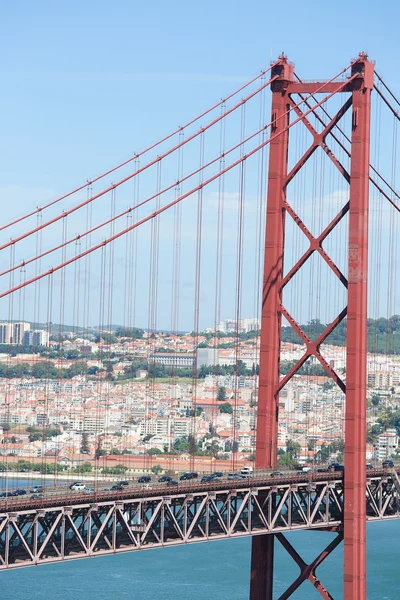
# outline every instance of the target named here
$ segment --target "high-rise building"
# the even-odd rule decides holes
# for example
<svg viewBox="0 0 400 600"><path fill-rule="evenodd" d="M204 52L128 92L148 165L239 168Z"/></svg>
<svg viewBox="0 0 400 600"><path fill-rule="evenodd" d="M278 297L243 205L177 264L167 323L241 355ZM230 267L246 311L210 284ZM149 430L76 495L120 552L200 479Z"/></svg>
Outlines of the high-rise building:
<svg viewBox="0 0 400 600"><path fill-rule="evenodd" d="M49 341L49 333L44 330L30 330L25 332L24 337L24 344L32 346L44 346L48 345Z"/></svg>
<svg viewBox="0 0 400 600"><path fill-rule="evenodd" d="M26 332L30 330L30 324L26 322L0 322L0 343L5 344L24 344L24 336Z"/></svg>
<svg viewBox="0 0 400 600"><path fill-rule="evenodd" d="M12 343L13 327L11 323L3 322L1 323L0 324L0 343L3 344L8 344Z"/></svg>
<svg viewBox="0 0 400 600"><path fill-rule="evenodd" d="M24 334L30 330L30 324L26 322L15 322L17 323L13 323L13 338L11 343L18 344L23 344L24 342Z"/></svg>

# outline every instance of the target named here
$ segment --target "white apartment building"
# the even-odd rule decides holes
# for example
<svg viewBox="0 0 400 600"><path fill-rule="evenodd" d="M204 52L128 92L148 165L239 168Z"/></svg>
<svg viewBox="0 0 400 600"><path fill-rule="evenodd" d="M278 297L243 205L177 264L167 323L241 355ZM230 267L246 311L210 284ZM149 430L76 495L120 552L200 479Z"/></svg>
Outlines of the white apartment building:
<svg viewBox="0 0 400 600"><path fill-rule="evenodd" d="M149 419L143 420L140 424L140 435L155 435L170 436L172 435L177 438L189 435L190 431L190 418L179 418L173 419L166 417L167 418Z"/></svg>
<svg viewBox="0 0 400 600"><path fill-rule="evenodd" d="M256 366L259 362L259 355L257 352L244 354L239 353L238 355L233 351L229 353L220 351L218 358L218 364L221 366L235 366L238 361L242 361L247 369L251 369Z"/></svg>
<svg viewBox="0 0 400 600"><path fill-rule="evenodd" d="M163 353L155 353L150 355L148 359L150 363L162 364L166 366L178 368L182 368L193 367L195 360L195 355L187 353Z"/></svg>
<svg viewBox="0 0 400 600"><path fill-rule="evenodd" d="M176 418L173 422L173 431L176 438L177 438L190 435L191 424L191 420L187 418Z"/></svg>
<svg viewBox="0 0 400 600"><path fill-rule="evenodd" d="M30 328L30 324L25 322L18 322L13 324L13 339L12 343L19 344L23 344L24 342L24 337L27 332L29 332Z"/></svg>
<svg viewBox="0 0 400 600"><path fill-rule="evenodd" d="M97 433L105 429L105 420L104 416L96 415L91 415L87 414L80 418L72 420L70 424L71 429L76 432L95 432Z"/></svg>
<svg viewBox="0 0 400 600"><path fill-rule="evenodd" d="M367 376L367 382L369 387L376 388L389 388L394 387L399 385L400 381L400 373L392 371L377 371L373 372L369 372Z"/></svg>
<svg viewBox="0 0 400 600"><path fill-rule="evenodd" d="M48 345L49 341L49 333L44 330L30 330L25 332L23 338L23 342L25 345L38 346L44 346Z"/></svg>
<svg viewBox="0 0 400 600"><path fill-rule="evenodd" d="M398 437L396 428L391 428L382 433L378 438L377 453L377 458L380 460L384 460L391 457L395 452L398 446Z"/></svg>
<svg viewBox="0 0 400 600"><path fill-rule="evenodd" d="M217 330L223 333L235 333L237 329L239 333L246 333L250 331L256 331L260 329L260 323L259 319L255 318L242 318L237 321L230 319L220 322L217 327Z"/></svg>
<svg viewBox="0 0 400 600"><path fill-rule="evenodd" d="M23 344L25 332L28 332L30 329L30 324L26 322L2 322L0 325L0 344Z"/></svg>
<svg viewBox="0 0 400 600"><path fill-rule="evenodd" d="M10 323L0 323L0 343L3 344L7 344L11 343L12 335L12 324Z"/></svg>

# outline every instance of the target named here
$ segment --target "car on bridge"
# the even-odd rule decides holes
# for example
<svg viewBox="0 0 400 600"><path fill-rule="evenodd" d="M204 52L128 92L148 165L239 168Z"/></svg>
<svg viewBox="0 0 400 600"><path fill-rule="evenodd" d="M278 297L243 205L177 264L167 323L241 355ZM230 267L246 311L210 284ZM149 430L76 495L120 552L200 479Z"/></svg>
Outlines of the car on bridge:
<svg viewBox="0 0 400 600"><path fill-rule="evenodd" d="M111 491L122 491L124 490L124 486L121 484L115 484L111 487Z"/></svg>
<svg viewBox="0 0 400 600"><path fill-rule="evenodd" d="M44 490L43 486L37 485L35 486L34 486L30 489L30 493L34 494L37 493L43 493L44 491Z"/></svg>
<svg viewBox="0 0 400 600"><path fill-rule="evenodd" d="M151 482L151 476L145 475L138 477L138 483L146 483Z"/></svg>
<svg viewBox="0 0 400 600"><path fill-rule="evenodd" d="M172 477L171 477L167 475L162 475L158 480L158 482L162 483L166 483L172 480Z"/></svg>
<svg viewBox="0 0 400 600"><path fill-rule="evenodd" d="M382 467L385 468L393 468L394 466L393 460L389 459L387 459L382 462Z"/></svg>
<svg viewBox="0 0 400 600"><path fill-rule="evenodd" d="M343 472L344 470L344 465L343 465L339 463L331 463L328 467L328 471L331 472Z"/></svg>
<svg viewBox="0 0 400 600"><path fill-rule="evenodd" d="M176 486L178 485L178 481L172 479L166 483L168 484L166 485L171 486Z"/></svg>
<svg viewBox="0 0 400 600"><path fill-rule="evenodd" d="M85 484L81 482L73 482L69 487L70 490L77 491L81 491L85 490Z"/></svg>
<svg viewBox="0 0 400 600"><path fill-rule="evenodd" d="M249 477L253 472L253 468L251 467L243 467L240 472L241 474L247 477Z"/></svg>
<svg viewBox="0 0 400 600"><path fill-rule="evenodd" d="M180 476L180 480L189 480L198 478L198 473L196 472L187 472Z"/></svg>

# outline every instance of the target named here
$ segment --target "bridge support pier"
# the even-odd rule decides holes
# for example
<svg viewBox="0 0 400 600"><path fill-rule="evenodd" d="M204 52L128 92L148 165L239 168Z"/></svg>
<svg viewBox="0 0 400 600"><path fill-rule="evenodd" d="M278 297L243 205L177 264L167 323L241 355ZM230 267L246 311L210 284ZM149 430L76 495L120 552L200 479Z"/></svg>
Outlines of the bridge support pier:
<svg viewBox="0 0 400 600"><path fill-rule="evenodd" d="M252 540L251 569L250 582L250 596L251 600L273 600L273 583L275 534L266 535L254 536Z"/></svg>

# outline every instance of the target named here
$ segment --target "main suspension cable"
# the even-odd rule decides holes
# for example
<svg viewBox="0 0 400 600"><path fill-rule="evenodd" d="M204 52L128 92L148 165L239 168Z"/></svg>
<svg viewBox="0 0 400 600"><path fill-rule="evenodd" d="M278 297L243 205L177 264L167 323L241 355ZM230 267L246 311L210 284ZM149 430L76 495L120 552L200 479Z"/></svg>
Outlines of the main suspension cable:
<svg viewBox="0 0 400 600"><path fill-rule="evenodd" d="M39 207L34 211L24 216L19 218L8 224L0 227L1 231L26 219L29 217L39 213L66 198L71 196L117 170L142 156L152 150L179 133L205 116L220 106L257 80L264 74L272 69L274 65L271 65L271 67L224 99L197 117L175 131L149 147L140 153L136 154L123 163L98 177L87 182L83 185L42 207ZM171 154L176 150L190 141L231 113L255 96L278 77L275 76L223 114L218 117L205 126L201 128L195 133L171 148L166 152L159 156L117 183L110 186L98 194L68 210L43 224L42 227L46 227L62 218L67 214L72 213L124 183L155 164L160 160ZM36 229L26 233L11 241L7 245L0 246L0 250L31 235L36 232Z"/></svg>
<svg viewBox="0 0 400 600"><path fill-rule="evenodd" d="M65 267L79 259L110 243L129 232L131 230L156 217L187 197L191 195L212 182L222 175L239 165L264 147L283 133L287 131L296 124L302 120L341 89L358 76L355 74L346 81L344 81L338 89L324 97L320 102L289 124L280 132L272 136L229 165L203 182L146 217L124 229L103 241L60 264L28 280L24 283L16 286L0 294L0 298L4 297L23 287L41 279ZM329 82L325 82L321 87L321 89L326 86ZM280 117L284 117L283 113Z"/></svg>
<svg viewBox="0 0 400 600"><path fill-rule="evenodd" d="M124 211L87 231L72 238L68 242L64 242L27 261L23 261L13 268L19 268L33 262L38 259L62 248L71 243L75 242L85 236L126 215L147 203L158 196L170 190L184 181L199 173L203 169L207 168L238 148L244 143L246 143L264 131L278 120L284 117L304 103L308 105L307 101L312 95L307 98L302 98L302 101L291 107L277 119L272 121L254 133L247 137L244 141L239 143L199 168L182 178L181 181L175 182L162 190L133 207L130 207ZM108 192L114 189L135 175L133 174L123 180L113 185L85 201L78 206L64 212L63 214L44 224L38 225L36 229L14 240L12 240L0 247L0 251L14 244L44 227L48 226L84 206ZM179 149L190 140L196 137L214 124L221 120L240 106L243 106L249 99L268 86L276 78L273 78L264 84L254 93L221 115L211 123L192 136L180 142L174 149ZM174 150L171 150L167 153L160 156L152 163L136 170L137 175L153 164L157 163ZM347 67L330 80L323 83L314 93L318 93L327 85L349 68ZM317 104L304 114L301 118L314 111L319 105ZM10 269L0 273L0 277L10 272ZM346 82L342 84L344 86Z"/></svg>

